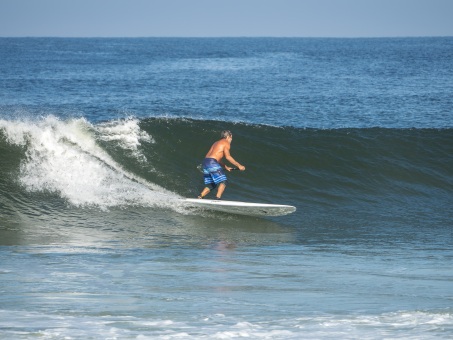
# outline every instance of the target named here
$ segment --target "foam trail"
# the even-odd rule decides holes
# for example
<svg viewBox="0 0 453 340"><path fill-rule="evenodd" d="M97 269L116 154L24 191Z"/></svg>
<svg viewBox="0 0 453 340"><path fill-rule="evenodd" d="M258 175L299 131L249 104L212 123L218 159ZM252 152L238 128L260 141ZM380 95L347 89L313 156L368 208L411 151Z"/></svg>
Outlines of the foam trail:
<svg viewBox="0 0 453 340"><path fill-rule="evenodd" d="M20 183L31 191L42 191L57 192L71 204L78 206L88 206L92 205L104 208L115 206L132 205L147 206L154 205L171 207L171 201L177 199L177 195L168 191L157 185L148 182L126 171L117 163L100 147L96 143L95 132L96 128L83 118L73 119L62 121L53 116L48 116L36 121L12 121L0 120L0 128L4 131L7 141L12 144L26 147L26 158L22 161L19 178ZM135 128L131 138L136 138L140 135ZM126 124L135 125L131 121Z"/></svg>

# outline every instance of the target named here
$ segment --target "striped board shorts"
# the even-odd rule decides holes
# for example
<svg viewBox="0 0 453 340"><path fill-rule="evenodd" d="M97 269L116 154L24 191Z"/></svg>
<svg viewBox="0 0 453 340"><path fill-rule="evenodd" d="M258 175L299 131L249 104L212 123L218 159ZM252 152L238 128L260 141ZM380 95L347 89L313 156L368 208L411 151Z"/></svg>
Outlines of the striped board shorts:
<svg viewBox="0 0 453 340"><path fill-rule="evenodd" d="M216 159L212 158L205 158L202 163L202 167L204 179L204 185L210 185L213 189L219 184L228 180L223 170L222 166L218 163Z"/></svg>

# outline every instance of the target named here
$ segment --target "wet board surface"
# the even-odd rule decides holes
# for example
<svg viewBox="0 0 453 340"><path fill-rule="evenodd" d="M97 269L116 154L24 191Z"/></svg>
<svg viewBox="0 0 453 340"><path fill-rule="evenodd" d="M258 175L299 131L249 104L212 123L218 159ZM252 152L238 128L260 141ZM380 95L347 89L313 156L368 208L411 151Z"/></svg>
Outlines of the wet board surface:
<svg viewBox="0 0 453 340"><path fill-rule="evenodd" d="M289 214L296 211L296 207L289 205L269 204L234 201L199 199L188 199L190 198L184 200L187 204L198 207L211 210L235 214L254 216L280 216Z"/></svg>

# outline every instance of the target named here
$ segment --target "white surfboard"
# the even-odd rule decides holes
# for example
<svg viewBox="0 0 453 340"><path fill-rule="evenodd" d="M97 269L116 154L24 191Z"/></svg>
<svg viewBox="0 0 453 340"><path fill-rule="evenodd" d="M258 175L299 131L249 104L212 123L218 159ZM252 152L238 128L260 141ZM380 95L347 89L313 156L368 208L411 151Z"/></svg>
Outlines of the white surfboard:
<svg viewBox="0 0 453 340"><path fill-rule="evenodd" d="M190 205L206 209L225 212L228 213L255 216L280 216L289 214L296 211L296 207L289 205L266 204L260 203L254 203L235 201L216 200L204 199L185 199L184 201Z"/></svg>

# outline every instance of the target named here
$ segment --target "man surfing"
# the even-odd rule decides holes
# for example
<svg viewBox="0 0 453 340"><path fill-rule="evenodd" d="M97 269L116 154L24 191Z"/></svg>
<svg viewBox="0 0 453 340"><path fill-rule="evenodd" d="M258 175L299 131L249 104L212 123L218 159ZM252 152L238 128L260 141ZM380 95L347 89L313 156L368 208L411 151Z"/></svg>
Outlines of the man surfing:
<svg viewBox="0 0 453 340"><path fill-rule="evenodd" d="M206 186L198 197L200 199L204 198L209 192L217 187L216 199L220 200L223 193L226 187L227 178L223 170L231 171L233 168L222 163L221 160L224 158L239 169L239 170L244 171L246 167L239 163L231 156L230 151L231 144L233 137L232 133L228 130L221 131L221 139L213 144L203 160L202 168L204 179L204 183Z"/></svg>

